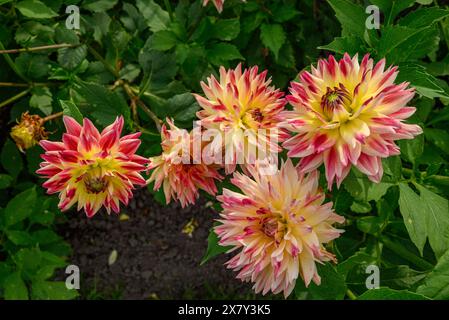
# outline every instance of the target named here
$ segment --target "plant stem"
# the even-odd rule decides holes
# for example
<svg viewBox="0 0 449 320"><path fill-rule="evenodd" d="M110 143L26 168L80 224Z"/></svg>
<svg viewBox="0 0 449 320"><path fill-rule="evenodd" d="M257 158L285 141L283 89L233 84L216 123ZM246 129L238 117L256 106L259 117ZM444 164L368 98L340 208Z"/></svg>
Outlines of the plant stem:
<svg viewBox="0 0 449 320"><path fill-rule="evenodd" d="M414 264L415 266L419 267L424 270L428 270L433 268L434 266L432 264L425 260L419 257L412 253L402 245L398 242L393 241L385 236L381 236L379 239L386 247L394 252L403 258Z"/></svg>
<svg viewBox="0 0 449 320"><path fill-rule="evenodd" d="M0 104L0 108L4 107L4 106L8 105L21 98L29 93L30 89L26 89L18 94L6 100L1 103Z"/></svg>
<svg viewBox="0 0 449 320"><path fill-rule="evenodd" d="M3 56L10 67L21 79L28 83L30 82L18 69L17 67L9 55L9 54L5 53ZM2 42L0 40L0 50L5 50L5 48Z"/></svg>
<svg viewBox="0 0 449 320"><path fill-rule="evenodd" d="M64 44L59 44L40 46L28 48L7 49L2 48L0 51L0 54L21 53L24 52L30 52L46 50L52 49L69 48L79 46L79 44L72 44L62 43Z"/></svg>
<svg viewBox="0 0 449 320"><path fill-rule="evenodd" d="M171 9L171 5L169 1L170 0L164 0L164 3L167 10L169 14L170 20L172 22L174 21L172 7Z"/></svg>
<svg viewBox="0 0 449 320"><path fill-rule="evenodd" d="M51 86L58 85L58 83L50 83L52 82L46 83L24 83L6 82L0 82L0 87L36 87L47 86Z"/></svg>
<svg viewBox="0 0 449 320"><path fill-rule="evenodd" d="M136 95L133 91L129 84L125 83L122 83L123 87L130 98L131 100L131 107L133 107L133 104L137 104L154 122L158 131L160 132L161 130L161 125L162 121L151 111L151 109L146 106Z"/></svg>
<svg viewBox="0 0 449 320"><path fill-rule="evenodd" d="M346 295L352 300L357 300L357 296L349 289L346 290Z"/></svg>
<svg viewBox="0 0 449 320"><path fill-rule="evenodd" d="M117 70L110 65L94 48L89 45L87 47L89 52L98 60L112 73L117 79L121 77L120 76Z"/></svg>
<svg viewBox="0 0 449 320"><path fill-rule="evenodd" d="M42 124L46 122L57 118L63 116L63 112L57 112L59 113L52 114L42 119L41 118L41 122Z"/></svg>

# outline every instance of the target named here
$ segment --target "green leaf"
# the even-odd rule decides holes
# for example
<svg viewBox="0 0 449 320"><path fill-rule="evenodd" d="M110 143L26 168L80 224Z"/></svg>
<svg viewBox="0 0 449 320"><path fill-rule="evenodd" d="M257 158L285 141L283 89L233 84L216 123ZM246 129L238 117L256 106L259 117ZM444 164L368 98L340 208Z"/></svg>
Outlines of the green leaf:
<svg viewBox="0 0 449 320"><path fill-rule="evenodd" d="M4 220L6 226L11 226L25 219L31 214L35 204L37 197L35 186L20 193L10 200L7 205L4 211Z"/></svg>
<svg viewBox="0 0 449 320"><path fill-rule="evenodd" d="M0 157L1 163L4 169L15 179L23 168L23 163L22 158L15 144L9 139L5 143L2 149Z"/></svg>
<svg viewBox="0 0 449 320"><path fill-rule="evenodd" d="M363 37L365 30L365 23L367 16L363 7L355 4L353 2L346 0L326 0L335 12L338 19L342 26L342 35L344 36L355 35L361 38Z"/></svg>
<svg viewBox="0 0 449 320"><path fill-rule="evenodd" d="M9 277L5 279L4 286L4 296L5 300L28 300L28 290L24 282L21 277L19 272L14 272L16 273L12 273Z"/></svg>
<svg viewBox="0 0 449 320"><path fill-rule="evenodd" d="M274 21L279 23L283 23L292 19L296 17L300 12L296 10L294 5L292 4L286 4L281 2L277 2L273 8L269 8L271 9L272 17Z"/></svg>
<svg viewBox="0 0 449 320"><path fill-rule="evenodd" d="M26 52L22 53L16 58L15 63L19 71L28 78L33 79L42 79L47 76L50 69L50 61L46 55L37 55Z"/></svg>
<svg viewBox="0 0 449 320"><path fill-rule="evenodd" d="M430 8L421 8L417 10L410 13L404 17L399 20L398 24L404 26L411 28L417 28L415 29L427 27L432 24L437 22L448 16L449 16L449 11L447 10L441 9L437 7L432 7Z"/></svg>
<svg viewBox="0 0 449 320"><path fill-rule="evenodd" d="M115 91L110 91L103 86L95 83L90 83L82 81L75 84L75 89L85 100L90 107L91 112L90 114L101 126L106 126L112 123L118 115L124 115L125 123L129 123L130 119L130 112L127 104L122 95Z"/></svg>
<svg viewBox="0 0 449 320"><path fill-rule="evenodd" d="M409 140L402 140L398 143L400 147L401 153L401 157L405 160L411 163L415 164L417 159L422 155L424 148L424 135L419 135L413 139Z"/></svg>
<svg viewBox="0 0 449 320"><path fill-rule="evenodd" d="M151 31L155 32L167 29L170 19L169 14L160 7L155 1L151 0L137 0L136 5L140 12L143 16L148 26L150 27Z"/></svg>
<svg viewBox="0 0 449 320"><path fill-rule="evenodd" d="M418 184L415 184L420 193L420 197L421 203L425 206L423 211L417 213L425 216L427 229L427 233L429 240L429 242L436 256L439 257L449 249L449 204L448 200L438 195ZM414 209L418 211L418 207Z"/></svg>
<svg viewBox="0 0 449 320"><path fill-rule="evenodd" d="M14 179L10 176L6 174L0 174L0 190L8 188L11 184L13 180Z"/></svg>
<svg viewBox="0 0 449 320"><path fill-rule="evenodd" d="M46 19L53 18L59 15L51 9L46 6L43 2L36 0L24 0L19 2L15 6L20 12L22 14L27 17L35 19Z"/></svg>
<svg viewBox="0 0 449 320"><path fill-rule="evenodd" d="M272 51L277 61L280 48L282 47L286 40L286 36L282 25L278 24L262 24L260 29L262 30L260 35L262 43Z"/></svg>
<svg viewBox="0 0 449 320"><path fill-rule="evenodd" d="M377 289L372 289L365 292L357 298L360 300L431 300L423 295L414 293L406 290L396 290L388 288L381 288Z"/></svg>
<svg viewBox="0 0 449 320"><path fill-rule="evenodd" d="M449 299L449 285L448 287L449 279L449 250L442 256L441 256L437 264L433 270L426 278L424 284L418 287L417 293L427 296L434 299Z"/></svg>
<svg viewBox="0 0 449 320"><path fill-rule="evenodd" d="M424 132L426 139L430 141L436 146L449 155L449 133L445 130L441 129L425 128Z"/></svg>
<svg viewBox="0 0 449 320"><path fill-rule="evenodd" d="M25 246L29 245L34 243L32 238L28 232L22 231L7 231L6 234L9 240L16 245Z"/></svg>
<svg viewBox="0 0 449 320"><path fill-rule="evenodd" d="M327 45L318 47L318 49L332 51L341 54L347 53L353 55L359 52L364 46L364 42L360 37L356 36L347 36L345 37L336 37L332 42Z"/></svg>
<svg viewBox="0 0 449 320"><path fill-rule="evenodd" d="M392 267L388 268L384 268L380 270L381 277L380 278L380 285L383 286L398 290L405 289L410 289L423 279L426 277L426 273L418 271L412 269L406 265L399 265Z"/></svg>
<svg viewBox="0 0 449 320"><path fill-rule="evenodd" d="M87 49L86 45L82 45L77 47L71 48L63 48L58 50L58 63L65 69L71 71L77 68L86 57L87 55Z"/></svg>
<svg viewBox="0 0 449 320"><path fill-rule="evenodd" d="M382 218L375 216L365 216L367 217L362 217L358 219L357 220L357 228L364 233L375 235L379 233L384 222Z"/></svg>
<svg viewBox="0 0 449 320"><path fill-rule="evenodd" d="M212 37L222 40L227 41L233 40L234 39L239 35L240 31L240 22L238 18L233 18L235 19L221 19L216 22L213 26L212 31Z"/></svg>
<svg viewBox="0 0 449 320"><path fill-rule="evenodd" d="M38 109L44 113L46 115L47 115L51 114L52 110L52 94L49 88L48 87L44 87L38 86L40 87L34 87L32 90L32 96L30 100L30 106Z"/></svg>
<svg viewBox="0 0 449 320"><path fill-rule="evenodd" d="M231 44L225 43L219 43L211 46L207 51L207 55L211 62L212 63L217 66L220 66L227 61L233 60L237 59L244 60L243 56L240 53L236 46Z"/></svg>
<svg viewBox="0 0 449 320"><path fill-rule="evenodd" d="M83 116L76 105L71 101L67 100L59 100L60 103L63 111L64 115L69 116L75 119L78 123L82 124L83 122Z"/></svg>
<svg viewBox="0 0 449 320"><path fill-rule="evenodd" d="M67 288L65 282L59 281L50 281L36 280L38 281L33 281L32 286L32 292L33 298L44 300L70 300L75 298L79 296L77 290Z"/></svg>
<svg viewBox="0 0 449 320"><path fill-rule="evenodd" d="M155 50L165 51L169 50L175 46L178 41L176 36L172 31L166 30L162 30L158 32L157 32L153 35L152 42L152 48Z"/></svg>
<svg viewBox="0 0 449 320"><path fill-rule="evenodd" d="M411 239L422 255L424 246L426 241L427 234L426 219L425 213L426 209L419 196L405 183L399 183L400 195L399 199L399 203L400 211L403 217L406 228Z"/></svg>
<svg viewBox="0 0 449 320"><path fill-rule="evenodd" d="M202 265L213 258L221 254L226 252L232 248L219 245L219 240L215 232L214 231L214 227L218 224L214 224L214 226L210 231L208 238L208 245L207 250L200 263Z"/></svg>
<svg viewBox="0 0 449 320"><path fill-rule="evenodd" d="M402 11L407 8L411 6L415 3L415 0L371 0L370 2L375 5L378 6L385 15L385 24L389 24L393 22L394 18Z"/></svg>
<svg viewBox="0 0 449 320"><path fill-rule="evenodd" d="M308 290L312 296L313 299L318 300L342 300L344 297L347 289L344 278L341 274L337 272L336 268L329 263L322 265L318 265L318 273L321 278L321 283L319 286L312 282L308 288Z"/></svg>
<svg viewBox="0 0 449 320"><path fill-rule="evenodd" d="M388 190L393 184L388 182L381 182L376 184L371 181L364 175L359 172L352 170L343 183L346 190L355 198L364 202L368 202L372 200L378 201Z"/></svg>
<svg viewBox="0 0 449 320"><path fill-rule="evenodd" d="M449 97L444 91L437 83L436 78L431 75L426 71L425 67L415 64L407 63L409 64L401 64L399 68L399 72L398 76L396 80L399 83L405 81L410 82L412 86L416 88L417 92L422 95L431 99L438 97Z"/></svg>
<svg viewBox="0 0 449 320"><path fill-rule="evenodd" d="M346 279L350 273L362 273L366 279L366 275L365 271L367 266L376 263L376 259L372 256L366 253L366 250L363 249L358 251L353 255L344 261L338 264L337 267L338 273L342 275Z"/></svg>
<svg viewBox="0 0 449 320"><path fill-rule="evenodd" d="M116 4L117 4L118 0L88 0L83 2L83 7L88 10L94 12L103 12L113 8Z"/></svg>

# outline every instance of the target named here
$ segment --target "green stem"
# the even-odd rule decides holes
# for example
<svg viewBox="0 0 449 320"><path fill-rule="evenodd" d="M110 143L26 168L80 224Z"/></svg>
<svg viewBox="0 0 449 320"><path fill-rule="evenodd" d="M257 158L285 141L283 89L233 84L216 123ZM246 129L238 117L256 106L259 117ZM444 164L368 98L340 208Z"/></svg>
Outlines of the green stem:
<svg viewBox="0 0 449 320"><path fill-rule="evenodd" d="M27 89L12 97L6 100L1 103L0 104L0 108L1 108L12 103L17 100L21 98L29 93L30 89Z"/></svg>
<svg viewBox="0 0 449 320"><path fill-rule="evenodd" d="M117 70L110 65L94 48L89 45L87 47L89 52L99 61L109 70L117 79L121 77L120 76Z"/></svg>
<svg viewBox="0 0 449 320"><path fill-rule="evenodd" d="M69 44L65 43L63 44L59 44L49 45L34 47L26 48L10 49L6 49L2 48L0 51L0 54L21 53L24 52L30 52L46 50L52 49L69 48L79 46L79 44Z"/></svg>
<svg viewBox="0 0 449 320"><path fill-rule="evenodd" d="M357 296L349 289L346 290L346 295L352 300L357 300Z"/></svg>
<svg viewBox="0 0 449 320"><path fill-rule="evenodd" d="M167 10L169 14L170 20L172 22L174 21L172 7L171 9L171 5L169 1L170 0L164 0L164 3Z"/></svg>
<svg viewBox="0 0 449 320"><path fill-rule="evenodd" d="M398 242L393 241L385 236L381 236L379 239L387 248L391 250L397 254L401 257L407 260L412 263L416 266L424 270L429 270L433 268L434 267L432 264L425 260L419 257L412 253L402 245Z"/></svg>
<svg viewBox="0 0 449 320"><path fill-rule="evenodd" d="M3 56L10 67L21 79L28 83L30 82L18 69L17 67L11 58L8 53L4 54L3 55ZM0 50L5 50L5 48L2 42L0 40Z"/></svg>

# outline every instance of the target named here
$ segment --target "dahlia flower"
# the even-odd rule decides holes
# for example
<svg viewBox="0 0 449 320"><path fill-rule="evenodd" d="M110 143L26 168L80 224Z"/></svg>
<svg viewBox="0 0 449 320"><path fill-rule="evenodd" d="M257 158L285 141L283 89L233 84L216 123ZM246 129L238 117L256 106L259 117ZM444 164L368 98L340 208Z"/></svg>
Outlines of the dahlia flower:
<svg viewBox="0 0 449 320"><path fill-rule="evenodd" d="M76 203L78 212L82 207L88 217L92 217L103 205L109 214L112 208L113 212L119 213L119 201L126 205L133 194L134 185L147 185L145 180L139 173L146 169L147 159L135 154L140 144L139 132L120 137L124 122L123 117L119 117L100 133L95 127L90 120L84 118L82 127L72 117L65 116L63 119L67 132L63 134L62 142L55 142L43 140L39 143L46 152L40 156L45 160L40 164L40 168L37 173L49 179L43 185L49 194L58 193L60 198L59 207L63 212Z"/></svg>
<svg viewBox="0 0 449 320"><path fill-rule="evenodd" d="M213 3L219 13L221 13L223 10L223 5L225 0L212 0ZM203 0L203 6L206 7L210 0Z"/></svg>
<svg viewBox="0 0 449 320"><path fill-rule="evenodd" d="M261 174L256 165L247 167L253 178L236 172L231 182L242 191L239 193L224 189L222 196L217 197L222 204L223 210L219 224L215 229L220 245L233 247L228 251L241 250L227 262L227 266L239 272L237 276L241 280L254 282L255 293L265 294L270 291L277 293L283 291L285 298L292 292L299 274L307 287L312 280L319 286L320 281L315 262L336 261L335 257L324 248L323 244L337 238L344 231L336 229L331 225L335 222L344 223L344 218L334 213L331 202L323 204L325 196L318 186L319 173L314 171L308 175L299 172L289 159L275 175Z"/></svg>
<svg viewBox="0 0 449 320"><path fill-rule="evenodd" d="M167 204L173 199L180 201L183 208L188 204L194 204L199 195L199 188L214 196L217 191L215 180L221 180L222 176L218 172L218 167L214 165L207 165L203 163L193 163L191 149L192 139L191 134L184 129L179 129L174 125L173 120L167 119L168 127L164 124L161 129L162 149L162 155L150 158L149 170L154 169L148 181L150 183L154 181L154 190L159 190L162 185Z"/></svg>
<svg viewBox="0 0 449 320"><path fill-rule="evenodd" d="M40 116L36 115L29 115L27 111L21 115L21 121L11 129L10 135L16 144L19 150L24 153L26 149L28 149L38 144L40 140L48 138L48 133L45 129L43 125L43 120Z"/></svg>
<svg viewBox="0 0 449 320"><path fill-rule="evenodd" d="M285 139L285 132L279 126L278 116L284 107L285 103L282 92L270 85L271 79L266 79L267 70L259 74L257 65L242 72L240 63L236 68L226 71L224 67L220 67L220 75L219 82L212 74L207 80L208 84L200 82L206 98L196 94L194 95L202 109L196 114L201 121L201 125L207 129L216 129L221 133L223 143L220 147L225 150L225 167L227 173L231 173L235 170L236 164L254 164L257 159L263 159L277 154L281 149L277 142ZM221 153L223 150L213 150Z"/></svg>
<svg viewBox="0 0 449 320"><path fill-rule="evenodd" d="M338 188L353 164L372 181L379 182L383 174L381 159L401 153L394 141L400 139L411 139L423 131L418 125L403 123L415 112L415 108L406 105L414 97L414 89L408 87L409 83L404 82L399 84L394 83L398 72L396 67L390 67L385 70L385 58L375 65L369 55L365 55L360 65L357 54L352 58L347 54L338 62L331 55L328 60L320 60L316 68L312 66L312 71L299 74L300 82L291 82L290 95L286 97L295 110L283 112L285 127L298 134L284 142L283 146L289 150L288 157L301 157L300 170L305 173L314 170L324 162L329 190L336 178Z"/></svg>

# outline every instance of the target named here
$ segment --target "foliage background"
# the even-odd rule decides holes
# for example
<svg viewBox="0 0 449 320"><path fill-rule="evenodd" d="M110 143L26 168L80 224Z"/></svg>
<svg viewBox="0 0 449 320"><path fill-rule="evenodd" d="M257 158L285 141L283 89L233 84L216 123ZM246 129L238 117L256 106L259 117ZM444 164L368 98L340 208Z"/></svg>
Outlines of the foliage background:
<svg viewBox="0 0 449 320"><path fill-rule="evenodd" d="M6 299L70 299L76 297L76 292L66 290L63 282L52 281L56 269L66 267L71 248L54 230L56 223L65 218L57 211L57 198L45 196L35 172L39 162L40 147L34 147L21 154L9 137L9 129L24 111L45 116L61 111L76 118L89 117L100 127L107 125L119 114L124 115L128 131L141 130L143 142L140 153L146 156L157 155L160 151L156 117L162 119L170 115L180 127L190 128L199 108L190 92L201 92L199 81L217 71L219 66L233 67L241 61L245 66L258 65L260 69L268 69L275 85L285 90L300 71L330 53L340 56L345 52L362 55L369 52L376 61L386 56L387 64L399 65L399 81L409 81L418 93L413 102L418 110L411 121L424 127L424 134L411 141L401 141L402 156L389 158L384 164L386 174L380 184L374 185L353 170L343 187L329 195L337 212L348 218L344 236L334 242L331 248L341 262L336 266L326 265L319 267L324 284L306 289L297 282L296 297L302 299L410 299L449 299L449 166L449 84L449 13L447 1L411 0L374 0L368 1L334 0L277 1L249 0L245 3L238 0L225 0L223 14L218 14L211 3L204 9L200 0L163 1L147 0L128 1L106 0L0 0L0 50L52 46L46 50L26 50L0 55L0 109L3 121L1 129L0 208L0 296ZM382 289L366 291L366 266L374 263L380 267ZM67 5L79 4L81 15L81 30L68 30L65 26ZM381 9L381 29L367 30L364 23L368 16L365 9L371 3ZM212 233L204 262L222 252ZM59 120L45 124L56 141L62 132ZM163 202L163 195L155 192L154 199Z"/></svg>

